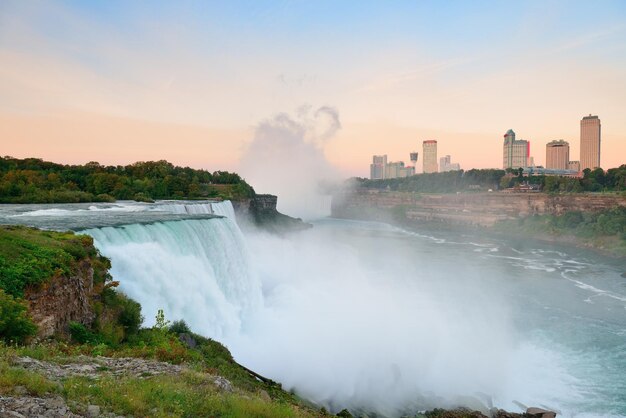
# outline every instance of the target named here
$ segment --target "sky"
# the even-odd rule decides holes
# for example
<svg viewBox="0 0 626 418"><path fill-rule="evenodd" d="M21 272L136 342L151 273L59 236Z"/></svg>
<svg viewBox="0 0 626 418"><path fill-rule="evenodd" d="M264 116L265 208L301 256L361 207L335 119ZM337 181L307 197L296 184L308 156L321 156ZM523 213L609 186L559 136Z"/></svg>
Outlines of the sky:
<svg viewBox="0 0 626 418"><path fill-rule="evenodd" d="M304 106L335 108L342 128L319 146L329 163L344 176L368 176L372 154L387 154L390 160L408 161L411 150L421 152L422 140L437 139L439 156L449 154L463 169L500 167L503 135L511 127L520 139L528 139L536 165L545 163L545 143L559 138L571 142L570 159L579 159L579 119L588 114L598 115L602 122L602 166L606 169L626 162L626 2L622 1L307 1L56 1L0 1L0 155L19 157L34 156L58 162L120 164L159 159L196 168L238 170L259 126L282 113L295 114Z"/></svg>

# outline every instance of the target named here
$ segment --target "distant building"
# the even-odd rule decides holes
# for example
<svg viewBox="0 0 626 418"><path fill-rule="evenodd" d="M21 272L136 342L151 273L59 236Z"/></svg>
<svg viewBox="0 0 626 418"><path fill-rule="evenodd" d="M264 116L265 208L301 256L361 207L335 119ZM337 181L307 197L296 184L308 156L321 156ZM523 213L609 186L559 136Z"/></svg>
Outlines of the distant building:
<svg viewBox="0 0 626 418"><path fill-rule="evenodd" d="M570 147L568 142L563 140L555 140L546 144L546 168L548 169L565 170L569 169L568 165L569 161L569 151Z"/></svg>
<svg viewBox="0 0 626 418"><path fill-rule="evenodd" d="M567 169L571 171L581 172L580 171L580 161L568 161L568 165Z"/></svg>
<svg viewBox="0 0 626 418"><path fill-rule="evenodd" d="M460 169L460 165L457 163L451 163L451 157L450 155L446 155L445 157L440 158L439 169L440 172L457 171L461 170Z"/></svg>
<svg viewBox="0 0 626 418"><path fill-rule="evenodd" d="M427 140L423 142L423 173L434 173L438 172L437 155L437 140Z"/></svg>
<svg viewBox="0 0 626 418"><path fill-rule="evenodd" d="M530 143L525 140L516 140L514 131L510 128L504 136L503 153L503 169L512 168L514 169L528 167L530 164Z"/></svg>
<svg viewBox="0 0 626 418"><path fill-rule="evenodd" d="M385 173L386 173L387 159L387 155L374 155L372 164L370 164L370 179L382 179L386 178Z"/></svg>
<svg viewBox="0 0 626 418"><path fill-rule="evenodd" d="M601 130L601 123L599 117L590 115L582 118L580 125L580 169L584 170L587 168L592 169L600 167Z"/></svg>
<svg viewBox="0 0 626 418"><path fill-rule="evenodd" d="M403 161L395 162L387 162L387 155L374 155L372 159L372 164L370 164L370 179L374 180L387 179L411 176L415 174L415 166L405 166Z"/></svg>
<svg viewBox="0 0 626 418"><path fill-rule="evenodd" d="M401 178L411 176L415 174L415 168L411 166L405 166L404 162L401 161L397 162L392 162L388 163L386 167L385 178L391 179L394 178Z"/></svg>

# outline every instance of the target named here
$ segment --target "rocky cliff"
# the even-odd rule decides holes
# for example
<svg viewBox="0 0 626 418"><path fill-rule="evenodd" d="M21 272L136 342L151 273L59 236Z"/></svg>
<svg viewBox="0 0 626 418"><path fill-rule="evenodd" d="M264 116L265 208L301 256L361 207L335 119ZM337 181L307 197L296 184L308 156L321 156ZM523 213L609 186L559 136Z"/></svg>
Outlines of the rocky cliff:
<svg viewBox="0 0 626 418"><path fill-rule="evenodd" d="M37 338L42 339L55 335L67 335L70 322L77 322L86 325L91 325L96 316L90 302L93 295L94 281L94 270L90 259L86 258L77 263L71 274L52 277L50 281L40 285L28 288L25 294L25 298L29 303L29 308L32 319L38 329Z"/></svg>
<svg viewBox="0 0 626 418"><path fill-rule="evenodd" d="M370 219L385 221L390 221L401 212L402 217L412 221L440 222L452 225L479 226L494 226L498 221L519 219L533 215L560 215L569 211L596 212L620 206L626 208L626 196L615 194L570 194L554 195L543 193L506 193L502 192L445 194L421 194L409 192L398 192L373 189L356 189L343 191L333 196L332 207L332 216L336 217Z"/></svg>
<svg viewBox="0 0 626 418"><path fill-rule="evenodd" d="M273 233L285 233L290 231L306 229L312 226L298 218L294 218L278 212L277 207L278 196L266 194L258 194L253 197L233 201L233 205L237 215L241 218L243 226L245 227L246 222L255 226L269 231Z"/></svg>
<svg viewBox="0 0 626 418"><path fill-rule="evenodd" d="M0 226L0 289L18 300L26 302L31 320L37 327L36 339L42 339L55 335L68 336L70 321L89 326L93 324L96 317L95 308L105 287L105 282L110 281L110 276L107 269L111 266L109 260L100 256L93 244L92 237L66 232L45 231L21 226Z"/></svg>

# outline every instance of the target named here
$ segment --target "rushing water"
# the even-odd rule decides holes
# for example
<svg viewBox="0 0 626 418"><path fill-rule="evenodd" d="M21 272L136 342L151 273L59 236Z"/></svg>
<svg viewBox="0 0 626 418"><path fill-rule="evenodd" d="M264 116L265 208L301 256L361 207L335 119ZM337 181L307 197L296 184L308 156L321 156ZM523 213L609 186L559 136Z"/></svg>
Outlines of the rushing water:
<svg viewBox="0 0 626 418"><path fill-rule="evenodd" d="M626 280L619 275L626 270L624 260L606 258L589 252L522 241L480 238L450 233L416 233L377 223L327 219L316 222L314 228L282 239L259 232L240 233L230 202L160 202L156 204L42 205L0 206L1 222L83 230L94 237L97 248L112 260L112 276L121 282L121 289L140 302L149 325L160 307L170 319L184 318L194 330L226 342L238 361L310 399L335 409L346 407L374 410L387 415L398 415L407 410L442 406L490 404L516 411L520 404L556 408L565 416L626 416Z"/></svg>

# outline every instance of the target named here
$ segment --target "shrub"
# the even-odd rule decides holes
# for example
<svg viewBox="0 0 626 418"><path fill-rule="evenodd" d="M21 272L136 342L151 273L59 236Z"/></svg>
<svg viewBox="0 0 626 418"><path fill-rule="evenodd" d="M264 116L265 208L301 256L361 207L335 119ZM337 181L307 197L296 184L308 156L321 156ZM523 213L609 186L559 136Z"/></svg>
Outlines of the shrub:
<svg viewBox="0 0 626 418"><path fill-rule="evenodd" d="M80 344L94 343L98 343L100 340L97 335L88 329L82 324L77 322L70 322L69 326L69 330L72 340Z"/></svg>
<svg viewBox="0 0 626 418"><path fill-rule="evenodd" d="M23 343L29 337L35 334L37 329L28 314L25 302L14 298L0 289L0 338L6 342L12 342Z"/></svg>
<svg viewBox="0 0 626 418"><path fill-rule="evenodd" d="M169 327L170 332L178 335L179 334L190 334L191 332L190 328L189 327L184 320L177 320L179 321L174 321Z"/></svg>

